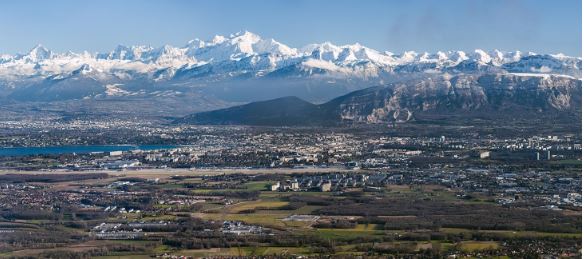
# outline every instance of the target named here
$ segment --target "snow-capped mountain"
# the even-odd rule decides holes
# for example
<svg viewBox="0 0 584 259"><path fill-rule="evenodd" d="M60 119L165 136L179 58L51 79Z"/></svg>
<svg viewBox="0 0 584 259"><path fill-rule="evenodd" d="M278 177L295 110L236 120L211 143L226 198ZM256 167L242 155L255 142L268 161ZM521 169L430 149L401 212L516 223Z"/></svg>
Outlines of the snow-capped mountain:
<svg viewBox="0 0 584 259"><path fill-rule="evenodd" d="M164 91L176 94L193 91L204 91L220 97L231 94L240 96L242 91L249 95L270 90L279 94L283 92L306 91L305 95L298 95L314 100L324 99L353 90L385 83L437 74L525 73L529 75L553 74L576 78L581 78L582 58L544 54L477 50L469 53L461 51L448 51L432 53L418 53L410 51L399 54L376 50L357 44L339 46L329 42L308 45L300 48L290 47L273 39L266 39L246 31L226 36L216 36L207 41L198 39L192 40L182 47L164 46L156 48L149 46L118 46L109 53L54 53L40 44L25 54L10 55L6 54L0 55L0 97L33 100L100 98L111 96L140 95ZM257 88L242 90L241 85L262 85L261 89ZM278 96L258 96L261 98Z"/></svg>

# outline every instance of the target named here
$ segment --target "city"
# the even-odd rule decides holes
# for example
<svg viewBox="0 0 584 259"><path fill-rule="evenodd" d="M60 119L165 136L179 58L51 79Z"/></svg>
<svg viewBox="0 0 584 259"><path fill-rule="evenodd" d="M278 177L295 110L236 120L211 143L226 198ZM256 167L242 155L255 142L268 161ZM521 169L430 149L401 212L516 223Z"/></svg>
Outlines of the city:
<svg viewBox="0 0 584 259"><path fill-rule="evenodd" d="M138 254L165 257L301 255L312 256L325 254L373 256L396 253L413 256L493 256L543 254L554 256L576 256L579 252L582 199L581 192L581 135L565 129L552 134L545 129L531 128L530 135L493 132L486 126L473 133L466 127L409 124L354 126L357 128L286 128L231 126L150 125L128 126L126 131L108 132L107 126L96 130L94 124L81 125L74 122L59 124L54 131L61 131L69 145L96 144L106 145L139 139L151 149L141 150L136 146L126 149L80 153L5 155L0 159L0 205L2 209L1 240L12 256L49 256L69 251L73 254L87 256ZM28 126L16 127L12 124L3 128L8 134L0 140L13 148L41 142L50 145L53 134L42 134L43 130ZM412 136L410 132L417 127L434 128L429 136Z"/></svg>

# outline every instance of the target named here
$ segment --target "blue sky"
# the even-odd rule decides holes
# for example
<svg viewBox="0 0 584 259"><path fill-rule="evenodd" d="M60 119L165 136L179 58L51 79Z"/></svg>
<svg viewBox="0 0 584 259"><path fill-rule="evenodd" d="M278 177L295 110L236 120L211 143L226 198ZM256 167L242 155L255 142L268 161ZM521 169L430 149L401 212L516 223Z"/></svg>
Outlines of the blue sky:
<svg viewBox="0 0 584 259"><path fill-rule="evenodd" d="M435 0L225 0L111 0L89 1L55 0L6 0L0 2L0 53L24 53L38 42L55 51L109 51L119 44L143 44L155 46L166 44L181 46L193 38L209 39L216 34L227 35L238 31L247 30L268 38L273 38L293 47L300 47L309 43L329 41L338 44L359 43L380 50L386 50L398 53L408 50L422 51L491 49L533 51L541 53L562 53L581 56L582 11L581 0Z"/></svg>

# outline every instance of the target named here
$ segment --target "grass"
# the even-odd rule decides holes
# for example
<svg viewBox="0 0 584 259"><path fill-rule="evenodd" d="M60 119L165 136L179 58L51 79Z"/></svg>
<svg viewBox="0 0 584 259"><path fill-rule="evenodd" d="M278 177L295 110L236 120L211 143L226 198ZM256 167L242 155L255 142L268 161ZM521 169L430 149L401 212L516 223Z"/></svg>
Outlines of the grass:
<svg viewBox="0 0 584 259"><path fill-rule="evenodd" d="M159 253L157 254L162 253L170 251L170 248L168 246L164 245L159 245L153 249L153 252L157 253Z"/></svg>
<svg viewBox="0 0 584 259"><path fill-rule="evenodd" d="M147 221L158 221L162 220L167 221L175 220L176 218L176 216L175 215L171 215L165 214L166 215L150 216L145 216L141 219Z"/></svg>
<svg viewBox="0 0 584 259"><path fill-rule="evenodd" d="M321 206L304 206L295 210L281 210L280 208L289 204L289 202L280 200L281 195L289 193L268 192L267 194L277 194L280 196L263 195L260 200L241 202L227 207L217 206L208 206L205 213L200 213L199 216L205 219L214 220L228 220L241 221L250 224L281 229L290 227L293 228L306 228L310 226L312 222L290 221L282 221L282 219L294 214L309 214ZM256 210L251 213L239 213L248 210Z"/></svg>
<svg viewBox="0 0 584 259"><path fill-rule="evenodd" d="M262 200L282 200L294 195L295 196L315 196L328 197L334 194L331 192L279 192L265 191L261 191L259 198Z"/></svg>
<svg viewBox="0 0 584 259"><path fill-rule="evenodd" d="M170 253L174 255L178 255L191 256L197 258L211 256L225 256L229 257L236 256L245 255L246 252L244 248L212 248L208 249L198 249L180 250L172 253Z"/></svg>
<svg viewBox="0 0 584 259"><path fill-rule="evenodd" d="M571 159L568 159L564 160L554 160L550 161L551 164L568 165L581 165L582 163L582 161L581 160Z"/></svg>
<svg viewBox="0 0 584 259"><path fill-rule="evenodd" d="M38 226L39 223L16 222L2 221L0 221L0 228L7 228L15 230L22 229L40 229L39 224Z"/></svg>
<svg viewBox="0 0 584 259"><path fill-rule="evenodd" d="M200 194L207 194L218 191L219 190L213 189L194 189L190 191L195 195Z"/></svg>
<svg viewBox="0 0 584 259"><path fill-rule="evenodd" d="M310 214L315 211L321 208L322 208L322 206L308 205L301 207L295 210L294 210L292 214Z"/></svg>
<svg viewBox="0 0 584 259"><path fill-rule="evenodd" d="M98 259L148 259L152 258L151 255L147 255L143 254L144 255L137 254L134 254L130 255L119 255L101 256L96 256L91 258Z"/></svg>
<svg viewBox="0 0 584 259"><path fill-rule="evenodd" d="M384 235L386 231L377 230L378 226L375 224L371 224L367 225L363 224L359 224L353 228L349 229L319 228L312 232L313 233L323 238L331 239L346 240L354 239L356 238L370 236L375 236Z"/></svg>
<svg viewBox="0 0 584 259"><path fill-rule="evenodd" d="M247 190L256 191L256 190L259 191L267 190L267 189L266 185L270 183L266 181L259 181L255 182L249 182L244 184Z"/></svg>
<svg viewBox="0 0 584 259"><path fill-rule="evenodd" d="M236 248L238 247L226 248L201 249L183 250L179 250L170 254L177 255L181 255L197 257L216 256L225 256L229 257L234 256L259 256L280 255L309 254L310 252L308 248L304 247L282 247L267 246L263 247L244 247Z"/></svg>
<svg viewBox="0 0 584 259"><path fill-rule="evenodd" d="M496 249L500 246L498 242L490 241L463 241L459 243L460 245L460 249L464 251L469 252L478 251L488 249Z"/></svg>
<svg viewBox="0 0 584 259"><path fill-rule="evenodd" d="M182 184L172 183L167 183L159 185L161 188L166 189L179 189L184 188Z"/></svg>
<svg viewBox="0 0 584 259"><path fill-rule="evenodd" d="M230 213L237 213L246 210L250 210L260 208L276 209L278 208L289 204L288 202L278 201L268 201L256 200L258 201L242 202L230 207L229 210Z"/></svg>
<svg viewBox="0 0 584 259"><path fill-rule="evenodd" d="M286 193L275 192L267 191L261 191L259 198L262 199L279 199L283 197L287 197Z"/></svg>
<svg viewBox="0 0 584 259"><path fill-rule="evenodd" d="M221 209L224 205L219 203L205 202L206 203L202 203L202 206L201 211L212 211L210 210L220 211Z"/></svg>
<svg viewBox="0 0 584 259"><path fill-rule="evenodd" d="M447 243L443 242L441 243L440 244L440 250L445 251L446 251L454 247L454 244L452 243Z"/></svg>
<svg viewBox="0 0 584 259"><path fill-rule="evenodd" d="M306 247L278 247L269 246L265 247L246 247L242 249L246 252L246 255L251 256L258 256L279 255L283 255L302 254L306 254L310 253L309 249Z"/></svg>
<svg viewBox="0 0 584 259"><path fill-rule="evenodd" d="M105 240L102 242L107 243L126 244L137 245L142 244L140 245L152 244L150 243L154 243L157 241L141 240Z"/></svg>
<svg viewBox="0 0 584 259"><path fill-rule="evenodd" d="M459 228L441 228L440 231L444 233L450 233L454 234L463 233L471 233L476 232L492 234L500 235L500 236L508 238L519 237L547 237L570 238L581 238L581 233L554 233L548 232L526 231L499 230L475 230Z"/></svg>
<svg viewBox="0 0 584 259"><path fill-rule="evenodd" d="M0 253L0 258L11 257L19 257L17 258L25 257L29 258L34 257L34 258L38 257L40 253L52 251L51 252L67 251L78 252L87 251L98 247L107 246L115 244L130 244L135 245L138 247L144 247L153 241L135 240L90 240L82 243L71 244L64 246L41 248L32 248L13 251L6 253ZM150 252L130 252L131 251L116 252L110 251L107 256L98 256L93 258L150 258Z"/></svg>
<svg viewBox="0 0 584 259"><path fill-rule="evenodd" d="M374 231L378 229L378 225L376 224L358 224L351 230L360 231Z"/></svg>
<svg viewBox="0 0 584 259"><path fill-rule="evenodd" d="M434 185L420 186L397 185L389 185L384 195L386 197L402 199L427 199L441 201L452 202L461 201L457 196L456 198L456 193L452 192L441 186Z"/></svg>

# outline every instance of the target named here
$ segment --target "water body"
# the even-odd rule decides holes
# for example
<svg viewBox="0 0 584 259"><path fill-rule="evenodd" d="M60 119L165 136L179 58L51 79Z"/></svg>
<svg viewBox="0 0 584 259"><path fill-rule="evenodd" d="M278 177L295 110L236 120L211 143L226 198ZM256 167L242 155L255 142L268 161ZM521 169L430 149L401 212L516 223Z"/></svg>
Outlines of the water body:
<svg viewBox="0 0 584 259"><path fill-rule="evenodd" d="M105 146L97 145L90 146L61 146L39 147L24 147L4 148L0 148L0 156L22 156L37 155L60 154L69 154L74 153L79 154L97 152L125 151L136 150L146 150L169 149L175 148L178 146L166 145L103 145Z"/></svg>

